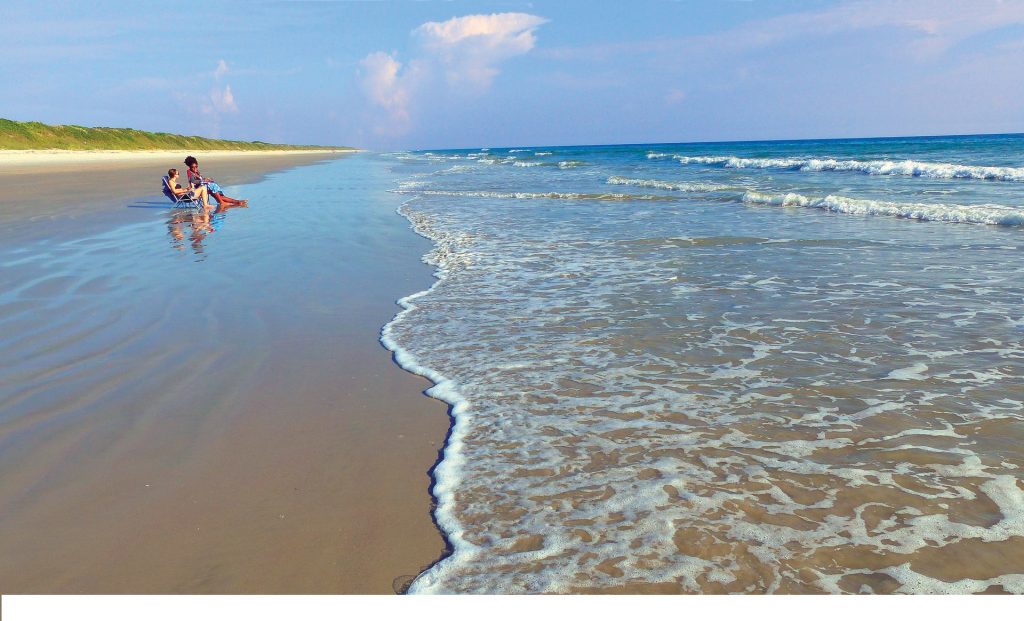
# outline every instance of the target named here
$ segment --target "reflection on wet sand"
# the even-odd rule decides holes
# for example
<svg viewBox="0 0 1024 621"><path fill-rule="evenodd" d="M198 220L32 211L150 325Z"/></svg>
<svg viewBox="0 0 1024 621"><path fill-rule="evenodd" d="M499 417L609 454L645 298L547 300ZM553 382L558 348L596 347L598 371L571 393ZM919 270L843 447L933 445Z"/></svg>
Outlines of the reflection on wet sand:
<svg viewBox="0 0 1024 621"><path fill-rule="evenodd" d="M172 247L179 251L185 251L187 244L200 259L205 254L204 241L207 236L220 228L224 222L227 210L235 208L247 208L248 204L221 204L212 210L200 209L173 209L171 216L166 222Z"/></svg>

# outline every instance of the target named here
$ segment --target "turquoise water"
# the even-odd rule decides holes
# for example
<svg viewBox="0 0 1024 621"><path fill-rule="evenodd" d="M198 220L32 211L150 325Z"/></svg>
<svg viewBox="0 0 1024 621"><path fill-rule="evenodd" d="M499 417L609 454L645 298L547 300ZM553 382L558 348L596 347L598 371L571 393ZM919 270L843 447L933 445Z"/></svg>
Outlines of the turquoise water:
<svg viewBox="0 0 1024 621"><path fill-rule="evenodd" d="M852 140L467 150L389 154L406 201L400 211L436 246L424 259L438 267L433 289L410 297L382 337L402 365L439 383L432 393L452 403L457 424L436 475L437 517L454 551L413 583L413 592L635 591L730 592L1024 592L1024 449L1024 258L1024 135Z"/></svg>

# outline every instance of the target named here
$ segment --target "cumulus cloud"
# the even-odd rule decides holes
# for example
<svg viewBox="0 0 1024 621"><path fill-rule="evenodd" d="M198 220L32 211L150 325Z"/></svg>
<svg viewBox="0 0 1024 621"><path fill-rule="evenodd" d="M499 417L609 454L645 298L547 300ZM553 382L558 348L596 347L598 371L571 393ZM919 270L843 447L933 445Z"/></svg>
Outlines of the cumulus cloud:
<svg viewBox="0 0 1024 621"><path fill-rule="evenodd" d="M450 19L444 22L427 22L413 32L422 42L424 49L438 56L445 66L447 81L453 85L466 84L481 88L488 88L498 72L496 65L509 58L529 52L536 44L534 30L548 20L537 16L523 13L504 13L487 15L471 15Z"/></svg>
<svg viewBox="0 0 1024 621"><path fill-rule="evenodd" d="M535 29L548 20L525 13L501 13L497 14L455 17L443 22L427 22L412 31L413 39L418 45L417 54L406 65L399 61L395 53L375 52L368 55L359 63L359 76L362 89L368 100L388 113L388 123L378 128L379 133L401 134L412 126L413 107L429 96L430 87L442 76L447 89L465 94L479 94L488 90L499 73L498 65L513 57L527 53L536 45Z"/></svg>
<svg viewBox="0 0 1024 621"><path fill-rule="evenodd" d="M382 52L374 52L359 62L362 73L362 85L365 93L372 102L386 109L396 118L403 120L408 119L408 80L399 81L399 73L402 68L402 63L389 54Z"/></svg>

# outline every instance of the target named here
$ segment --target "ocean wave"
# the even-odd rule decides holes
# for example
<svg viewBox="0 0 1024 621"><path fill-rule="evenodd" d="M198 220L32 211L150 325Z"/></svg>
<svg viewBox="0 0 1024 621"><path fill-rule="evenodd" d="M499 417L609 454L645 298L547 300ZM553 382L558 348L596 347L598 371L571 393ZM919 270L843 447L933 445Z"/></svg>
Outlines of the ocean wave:
<svg viewBox="0 0 1024 621"><path fill-rule="evenodd" d="M553 153L549 151L538 151L534 153L534 155L539 156L543 156L552 155Z"/></svg>
<svg viewBox="0 0 1024 621"><path fill-rule="evenodd" d="M739 189L734 186L696 182L671 182L649 179L628 178L619 176L612 176L607 179L607 183L613 185L624 185L654 188L686 192L712 192Z"/></svg>
<svg viewBox="0 0 1024 621"><path fill-rule="evenodd" d="M750 204L809 207L821 209L832 212L859 215L881 215L920 220L956 223L986 224L1010 226L1024 225L1024 209L992 204L972 205L910 203L851 198L835 195L814 198L795 193L775 194L767 194L748 190L742 197L743 202Z"/></svg>
<svg viewBox="0 0 1024 621"><path fill-rule="evenodd" d="M684 165L693 164L718 166L729 168L772 169L794 170L808 172L859 172L871 175L908 176L941 179L969 179L993 181L1024 182L1024 167L975 166L962 164L908 160L844 160L829 158L744 158L732 156L684 156L652 152L646 155L650 160L671 157Z"/></svg>
<svg viewBox="0 0 1024 621"><path fill-rule="evenodd" d="M675 197L660 195L617 193L586 193L564 192L510 192L459 190L421 190L413 188L400 188L392 192L401 194L414 193L419 195L436 196L448 196L511 199L552 199L575 200L619 201L675 201Z"/></svg>
<svg viewBox="0 0 1024 621"><path fill-rule="evenodd" d="M517 167L530 167L541 166L545 164L542 162L530 161L517 161L512 164Z"/></svg>
<svg viewBox="0 0 1024 621"><path fill-rule="evenodd" d="M468 172L474 170L473 166L469 165L456 165L446 169L437 172L440 174L458 174ZM404 185L399 187L405 187Z"/></svg>
<svg viewBox="0 0 1024 621"><path fill-rule="evenodd" d="M583 161L577 160L565 160L557 162L560 169L569 169L587 165L587 163Z"/></svg>
<svg viewBox="0 0 1024 621"><path fill-rule="evenodd" d="M483 155L476 160L489 165L502 164L511 164L517 162L517 156L497 157Z"/></svg>

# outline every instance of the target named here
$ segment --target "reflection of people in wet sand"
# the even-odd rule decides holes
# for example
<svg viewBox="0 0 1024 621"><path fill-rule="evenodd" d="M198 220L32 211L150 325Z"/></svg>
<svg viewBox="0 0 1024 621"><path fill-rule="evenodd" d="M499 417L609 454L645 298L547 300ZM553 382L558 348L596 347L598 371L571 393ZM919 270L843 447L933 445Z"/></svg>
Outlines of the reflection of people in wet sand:
<svg viewBox="0 0 1024 621"><path fill-rule="evenodd" d="M203 241L208 234L214 230L211 224L209 212L205 210L201 211L194 210L192 211L176 211L167 222L168 229L172 245L177 250L185 250L185 238L188 237L191 247L196 254L204 254ZM186 232L186 225L192 230Z"/></svg>
<svg viewBox="0 0 1024 621"><path fill-rule="evenodd" d="M198 161L195 157L190 155L183 161L188 166L187 173L189 182L192 187L204 187L207 191L218 203L223 211L231 207L238 207L247 206L247 201L232 198L225 195L219 185L208 177L203 177L198 168Z"/></svg>
<svg viewBox="0 0 1024 621"><path fill-rule="evenodd" d="M172 168L168 170L168 191L172 192L176 197L184 197L191 199L201 200L202 205L205 210L209 210L212 206L209 202L207 189L204 185L193 189L183 189L177 181L178 175L177 169Z"/></svg>

